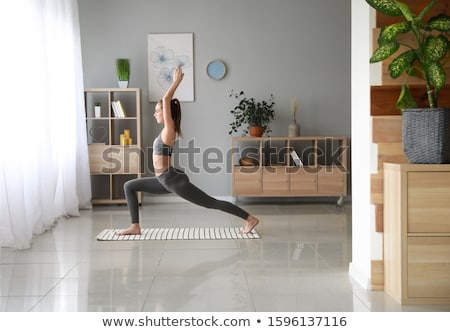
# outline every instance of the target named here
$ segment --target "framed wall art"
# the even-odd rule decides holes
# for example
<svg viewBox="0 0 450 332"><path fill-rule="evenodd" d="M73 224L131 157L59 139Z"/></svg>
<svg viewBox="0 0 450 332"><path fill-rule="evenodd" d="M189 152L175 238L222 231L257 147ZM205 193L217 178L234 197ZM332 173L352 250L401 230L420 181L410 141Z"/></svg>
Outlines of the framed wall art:
<svg viewBox="0 0 450 332"><path fill-rule="evenodd" d="M172 82L173 71L177 66L181 66L184 73L184 77L174 96L181 101L194 101L194 84L193 51L193 33L176 33L176 34L162 33L158 34L148 34L148 69L149 91L149 102L156 102L160 100Z"/></svg>

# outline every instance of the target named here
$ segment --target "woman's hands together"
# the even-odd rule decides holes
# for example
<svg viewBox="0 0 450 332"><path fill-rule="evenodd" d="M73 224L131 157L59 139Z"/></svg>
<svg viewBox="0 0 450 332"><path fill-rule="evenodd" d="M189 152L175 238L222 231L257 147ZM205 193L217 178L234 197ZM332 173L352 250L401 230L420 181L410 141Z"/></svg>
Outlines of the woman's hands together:
<svg viewBox="0 0 450 332"><path fill-rule="evenodd" d="M184 75L180 66L178 66L174 69L173 73L172 82L169 87L162 99L163 99L163 109L170 109L170 102L172 99L175 92L182 80Z"/></svg>
<svg viewBox="0 0 450 332"><path fill-rule="evenodd" d="M178 84L181 82L184 76L184 74L180 66L177 66L174 71L173 78L173 83Z"/></svg>

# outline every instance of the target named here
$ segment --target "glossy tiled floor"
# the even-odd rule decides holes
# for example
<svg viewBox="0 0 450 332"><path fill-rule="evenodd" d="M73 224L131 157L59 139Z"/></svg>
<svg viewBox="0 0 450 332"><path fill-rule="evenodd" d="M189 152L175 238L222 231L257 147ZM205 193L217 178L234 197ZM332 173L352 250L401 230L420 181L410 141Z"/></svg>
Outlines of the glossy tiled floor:
<svg viewBox="0 0 450 332"><path fill-rule="evenodd" d="M51 230L35 238L31 250L16 251L2 247L0 257L0 311L119 311L123 312L158 311L270 311L450 311L450 306L401 306L382 292L370 292L351 282L347 271L351 255L351 206L337 207L332 204L297 204L256 204L243 206L250 212L260 217L261 222L257 229L262 236L261 240L213 240L101 242L95 240L95 236L104 228L125 228L128 224L128 212L125 206L99 207L83 212L81 217L61 221ZM232 226L243 224L240 220L220 212L202 209L187 203L159 204L145 203L141 209L143 227Z"/></svg>

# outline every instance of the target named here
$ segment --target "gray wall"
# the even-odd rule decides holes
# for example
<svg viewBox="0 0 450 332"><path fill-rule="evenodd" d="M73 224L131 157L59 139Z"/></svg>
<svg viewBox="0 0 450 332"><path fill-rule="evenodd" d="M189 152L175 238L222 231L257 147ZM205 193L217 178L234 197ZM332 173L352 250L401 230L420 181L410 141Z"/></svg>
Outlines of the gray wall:
<svg viewBox="0 0 450 332"><path fill-rule="evenodd" d="M154 103L148 103L147 50L147 33L194 33L195 101L182 103L184 137L179 144L186 147L189 139L194 138L196 146L203 152L208 148L215 147L226 153L230 146L229 124L233 119L229 111L236 102L228 97L231 90L244 90L247 95L259 99L266 98L273 92L276 103L276 118L272 125L272 136L285 136L290 119L291 98L296 96L299 106L297 121L301 124L301 135L350 135L350 1L344 0L123 0L79 0L79 5L84 77L85 87L117 87L114 60L120 57L130 58L131 64L130 87L141 87L143 94L143 141L148 147L161 128L153 122ZM203 169L202 153L195 155L194 162L201 172L191 172L187 158L181 158L179 163L184 166L192 181L212 195L227 196L231 193L231 177L226 170L226 159L220 166L223 170L217 174L210 174ZM227 65L227 76L219 81L212 80L206 76L206 65L213 59L222 59Z"/></svg>

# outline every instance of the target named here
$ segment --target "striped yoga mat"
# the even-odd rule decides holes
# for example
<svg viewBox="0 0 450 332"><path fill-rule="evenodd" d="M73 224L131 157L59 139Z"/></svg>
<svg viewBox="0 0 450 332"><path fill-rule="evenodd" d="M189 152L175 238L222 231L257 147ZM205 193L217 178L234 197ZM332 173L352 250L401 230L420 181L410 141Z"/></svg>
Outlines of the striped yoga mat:
<svg viewBox="0 0 450 332"><path fill-rule="evenodd" d="M140 235L126 235L120 236L116 234L124 229L105 229L97 235L97 240L102 241L125 241L148 240L206 240L229 239L260 239L259 235L254 229L251 233L245 234L240 234L243 228L237 227L212 227L208 228L143 228Z"/></svg>

